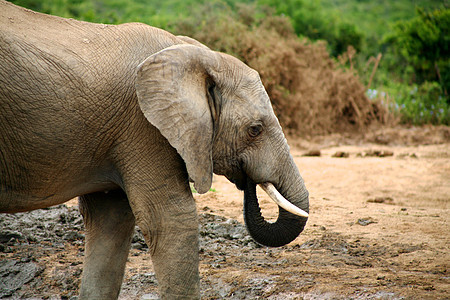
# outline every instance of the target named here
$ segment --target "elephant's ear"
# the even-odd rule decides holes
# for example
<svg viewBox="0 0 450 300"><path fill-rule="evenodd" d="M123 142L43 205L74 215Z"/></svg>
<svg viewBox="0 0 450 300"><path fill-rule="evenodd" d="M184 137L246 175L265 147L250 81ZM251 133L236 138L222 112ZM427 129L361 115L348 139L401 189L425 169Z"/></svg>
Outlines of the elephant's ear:
<svg viewBox="0 0 450 300"><path fill-rule="evenodd" d="M217 113L210 110L211 100L208 95L208 91L214 84L220 62L219 54L210 50L192 45L177 45L165 49L148 57L137 69L136 90L140 107L148 121L159 129L161 133L178 152L185 162L190 177L194 182L194 186L199 193L206 193L211 188L213 170L212 155L213 131L214 133L212 114Z"/></svg>

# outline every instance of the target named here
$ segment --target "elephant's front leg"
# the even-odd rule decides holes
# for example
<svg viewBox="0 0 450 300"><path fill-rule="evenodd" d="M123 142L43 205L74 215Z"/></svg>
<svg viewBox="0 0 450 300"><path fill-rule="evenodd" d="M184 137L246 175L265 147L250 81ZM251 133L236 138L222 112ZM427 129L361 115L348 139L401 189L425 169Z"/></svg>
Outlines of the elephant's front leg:
<svg viewBox="0 0 450 300"><path fill-rule="evenodd" d="M137 224L144 234L151 253L160 293L161 299L199 299L198 222L195 202L190 191L187 180L183 187L175 186L172 181L170 185L164 185L158 189L147 192L143 194L130 192L136 197L130 197L130 202L136 217Z"/></svg>
<svg viewBox="0 0 450 300"><path fill-rule="evenodd" d="M80 211L83 215L86 231L86 236L85 259L80 294L80 299L115 299L118 297L124 274L125 265L128 255L135 224L135 219L125 194L122 190L115 190L105 194L104 192L94 193L80 197L79 203Z"/></svg>

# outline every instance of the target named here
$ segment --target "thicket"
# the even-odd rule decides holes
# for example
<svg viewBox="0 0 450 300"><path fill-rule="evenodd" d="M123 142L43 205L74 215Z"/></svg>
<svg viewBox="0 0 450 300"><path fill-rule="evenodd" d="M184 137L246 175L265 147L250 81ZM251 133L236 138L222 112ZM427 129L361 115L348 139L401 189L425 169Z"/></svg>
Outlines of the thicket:
<svg viewBox="0 0 450 300"><path fill-rule="evenodd" d="M420 8L416 8L416 14L413 18L396 22L392 26L392 30L385 35L379 44L386 49L384 63L381 75L376 80L375 84L386 93L383 98L392 97L396 104L394 111L399 112L402 120L416 124L429 123L450 125L450 12L449 8L436 9L428 12Z"/></svg>
<svg viewBox="0 0 450 300"><path fill-rule="evenodd" d="M363 128L373 122L388 122L395 114L401 121L418 124L428 123L450 124L450 102L448 94L449 72L449 7L440 1L418 0L412 1L424 7L414 15L414 8L409 1L367 0L349 1L345 0L243 0L167 0L163 1L143 0L40 0L15 0L14 3L42 12L94 22L109 23L142 22L197 39L215 50L226 52L236 56L259 71L282 125L292 133L305 135Z"/></svg>

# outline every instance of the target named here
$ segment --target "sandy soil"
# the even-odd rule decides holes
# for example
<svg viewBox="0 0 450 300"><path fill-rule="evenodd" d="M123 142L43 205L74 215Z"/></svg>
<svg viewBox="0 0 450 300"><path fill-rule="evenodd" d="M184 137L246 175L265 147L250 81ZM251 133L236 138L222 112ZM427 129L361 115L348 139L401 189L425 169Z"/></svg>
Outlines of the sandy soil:
<svg viewBox="0 0 450 300"><path fill-rule="evenodd" d="M202 281L215 283L220 292L203 291L205 299L225 298L242 299L246 298L275 299L444 299L450 298L450 279L448 271L450 264L450 209L450 146L447 128L440 132L433 129L390 129L366 135L362 140L337 136L324 137L315 142L293 141L292 153L310 193L310 216L305 230L294 242L278 249L221 249L223 261L217 266L217 255L203 253L201 267ZM243 193L239 191L223 177L215 176L213 184L213 190L204 195L195 195L199 212L207 212L243 222L242 209ZM276 220L277 208L260 189L260 201L264 216ZM320 151L320 156L304 156L309 153Z"/></svg>
<svg viewBox="0 0 450 300"><path fill-rule="evenodd" d="M311 215L305 230L295 241L276 254L281 264L277 269L235 264L231 264L213 274L225 281L232 280L235 276L247 280L257 273L274 279L285 292L286 298L295 297L315 298L356 297L366 298L370 295L376 298L446 298L450 296L450 280L448 276L450 228L448 223L450 219L449 203L450 197L450 144L407 147L383 147L368 144L357 146L344 146L321 149L321 157L303 157L302 151L294 150L293 155L310 192L310 207ZM213 186L216 192L197 197L199 208L242 221L242 194L225 180L217 177ZM277 210L268 199L263 196L262 200L263 214L275 218ZM365 156L377 149L394 155L389 157ZM348 158L338 158L332 156L340 152L348 153ZM210 270L203 269L203 273L210 275Z"/></svg>
<svg viewBox="0 0 450 300"><path fill-rule="evenodd" d="M426 145L418 141L397 144L392 141L371 143L372 138L348 142L334 137L312 142L294 141L292 153L310 192L310 218L304 231L293 243L280 248L264 248L254 244L246 234L243 226L242 207L243 194L223 177L214 177L213 190L203 195L195 194L201 223L201 266L202 296L206 299L450 299L449 267L450 263L450 209L450 143L448 138ZM29 246L13 244L0 254L0 258L20 260L25 256L45 269L38 272L39 277L51 279L22 287L22 293L14 293L13 297L28 297L39 295L70 298L77 293L83 253L82 240L65 244L56 250L44 242L36 241ZM136 242L131 250L120 299L155 299L157 288L150 257ZM263 193L259 191L263 214L270 218L276 218L277 209ZM303 156L312 150L321 156ZM390 130L385 136L395 134Z"/></svg>

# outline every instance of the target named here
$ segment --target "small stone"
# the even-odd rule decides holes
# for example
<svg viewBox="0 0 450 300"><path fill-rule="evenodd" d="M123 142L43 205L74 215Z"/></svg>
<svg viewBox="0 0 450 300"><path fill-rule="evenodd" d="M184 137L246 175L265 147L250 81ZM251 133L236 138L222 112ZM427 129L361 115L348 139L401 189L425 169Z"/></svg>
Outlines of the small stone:
<svg viewBox="0 0 450 300"><path fill-rule="evenodd" d="M358 219L357 224L361 225L362 226L366 226L373 223L377 223L373 218L369 217L365 218L362 218Z"/></svg>
<svg viewBox="0 0 450 300"><path fill-rule="evenodd" d="M347 158L349 157L349 153L347 152L341 151L337 151L336 153L332 155L332 157L343 158Z"/></svg>
<svg viewBox="0 0 450 300"><path fill-rule="evenodd" d="M321 151L317 149L312 149L308 151L303 154L303 156L316 157L320 157L321 155Z"/></svg>
<svg viewBox="0 0 450 300"><path fill-rule="evenodd" d="M390 197L386 196L387 197L377 197L372 199L368 199L367 202L372 203L383 203L392 204L394 203L394 199Z"/></svg>
<svg viewBox="0 0 450 300"><path fill-rule="evenodd" d="M392 151L388 150L368 150L367 152L366 150L365 156L376 157L385 157L392 156L395 154Z"/></svg>

